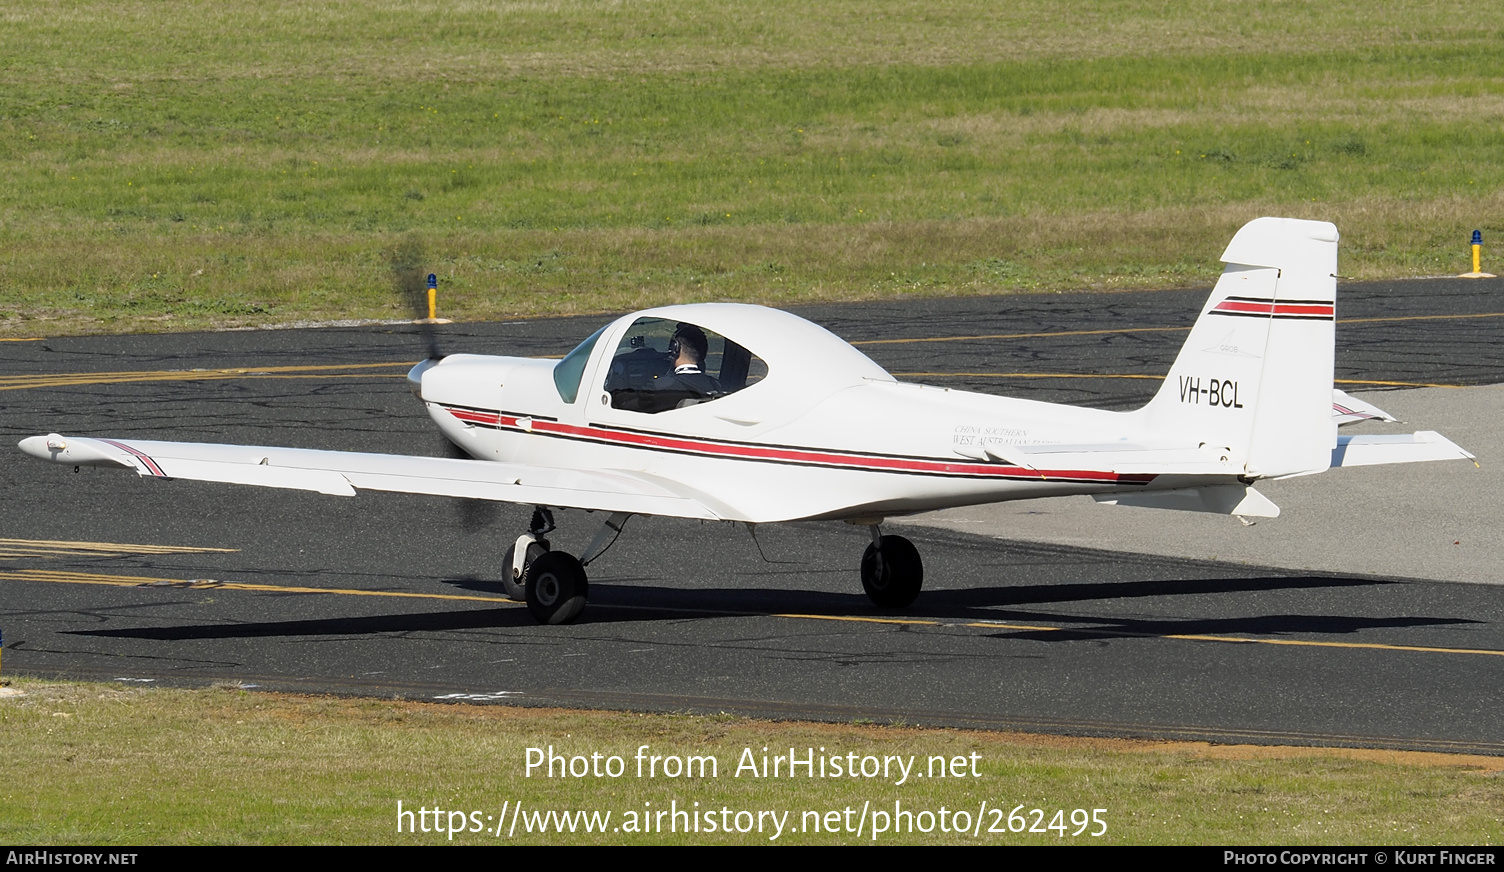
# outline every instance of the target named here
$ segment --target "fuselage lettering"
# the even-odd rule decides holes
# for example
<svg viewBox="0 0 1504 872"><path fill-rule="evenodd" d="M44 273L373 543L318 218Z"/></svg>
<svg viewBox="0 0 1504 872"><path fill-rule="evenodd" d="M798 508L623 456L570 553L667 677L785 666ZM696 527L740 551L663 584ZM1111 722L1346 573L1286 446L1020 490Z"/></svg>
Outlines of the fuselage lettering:
<svg viewBox="0 0 1504 872"><path fill-rule="evenodd" d="M1208 379L1203 387L1203 380L1199 377L1179 376L1180 399L1182 403L1200 405L1204 400L1207 405L1220 408L1239 409L1243 408L1239 395L1239 384L1236 380Z"/></svg>

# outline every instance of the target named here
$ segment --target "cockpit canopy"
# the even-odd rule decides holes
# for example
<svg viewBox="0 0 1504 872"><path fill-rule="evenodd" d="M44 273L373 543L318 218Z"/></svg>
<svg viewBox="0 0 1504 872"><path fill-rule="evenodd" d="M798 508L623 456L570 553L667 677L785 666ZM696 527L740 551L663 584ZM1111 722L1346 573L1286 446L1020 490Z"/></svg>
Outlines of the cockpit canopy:
<svg viewBox="0 0 1504 872"><path fill-rule="evenodd" d="M767 376L767 364L746 348L716 332L685 321L659 317L639 317L626 332L613 354L604 387L611 396L611 405L615 408L654 413L715 400L748 387Z"/></svg>
<svg viewBox="0 0 1504 872"><path fill-rule="evenodd" d="M574 403L590 360L598 357L603 361L591 379L609 395L612 408L652 414L721 399L770 381L785 381L816 394L867 381L893 381L893 377L860 352L822 327L784 311L743 304L691 304L650 309L619 320L590 336L554 367L554 380L562 399ZM615 346L608 350L595 348L604 337Z"/></svg>

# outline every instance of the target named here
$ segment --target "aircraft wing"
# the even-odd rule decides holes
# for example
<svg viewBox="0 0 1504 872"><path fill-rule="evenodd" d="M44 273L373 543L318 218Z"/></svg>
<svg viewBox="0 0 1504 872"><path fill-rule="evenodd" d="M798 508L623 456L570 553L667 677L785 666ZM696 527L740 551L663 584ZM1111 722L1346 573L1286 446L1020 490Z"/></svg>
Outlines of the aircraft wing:
<svg viewBox="0 0 1504 872"><path fill-rule="evenodd" d="M315 491L331 495L352 496L359 490L423 494L578 509L716 520L720 517L698 499L672 491L665 483L622 471L565 469L486 461L285 448L74 437L54 434L23 439L18 447L34 457L65 465L116 466L134 470L144 477L198 480Z"/></svg>

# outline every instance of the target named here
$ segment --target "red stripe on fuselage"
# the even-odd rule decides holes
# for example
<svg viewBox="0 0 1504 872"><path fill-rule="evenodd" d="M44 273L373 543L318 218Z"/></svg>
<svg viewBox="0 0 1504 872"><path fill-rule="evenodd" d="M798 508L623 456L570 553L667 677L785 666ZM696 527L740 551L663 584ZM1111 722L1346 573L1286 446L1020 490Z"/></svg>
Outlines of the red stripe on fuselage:
<svg viewBox="0 0 1504 872"><path fill-rule="evenodd" d="M1033 480L1066 480L1106 484L1147 484L1155 475L1126 475L1090 470L1031 470L1013 466L956 462L886 455L858 455L815 449L711 441L670 435L533 420L529 432L621 446L742 460L812 465L877 472ZM498 413L493 417L470 412L477 419L509 429L520 429L517 418ZM456 410L444 407L457 417Z"/></svg>
<svg viewBox="0 0 1504 872"><path fill-rule="evenodd" d="M498 424L498 413L480 413L470 410L444 407L456 419L469 423Z"/></svg>

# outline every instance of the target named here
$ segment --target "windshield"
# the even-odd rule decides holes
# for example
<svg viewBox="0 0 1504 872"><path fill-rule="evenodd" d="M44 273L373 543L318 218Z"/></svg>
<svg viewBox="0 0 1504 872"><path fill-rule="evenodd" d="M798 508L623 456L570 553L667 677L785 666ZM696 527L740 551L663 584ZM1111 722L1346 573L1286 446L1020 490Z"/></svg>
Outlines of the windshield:
<svg viewBox="0 0 1504 872"><path fill-rule="evenodd" d="M562 399L568 403L574 403L577 397L585 366L596 342L606 329L606 325L599 329L558 362L553 371L553 378L557 389Z"/></svg>

